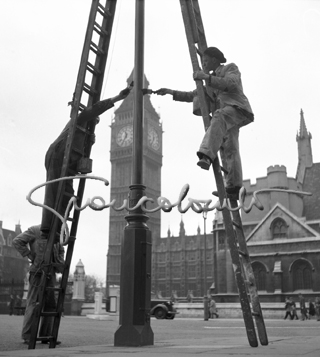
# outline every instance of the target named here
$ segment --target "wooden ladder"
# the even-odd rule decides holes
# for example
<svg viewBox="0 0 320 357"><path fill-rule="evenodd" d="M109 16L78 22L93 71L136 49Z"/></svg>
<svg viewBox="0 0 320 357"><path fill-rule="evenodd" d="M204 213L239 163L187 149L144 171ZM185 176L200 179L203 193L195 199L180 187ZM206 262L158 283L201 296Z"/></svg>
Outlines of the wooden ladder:
<svg viewBox="0 0 320 357"><path fill-rule="evenodd" d="M86 33L73 99L71 103L70 125L60 177L66 177L80 174L84 177L79 180L76 197L80 208L85 188L86 174L91 172L92 161L90 158L91 148L94 142L94 132L98 119L90 121L85 129L77 126L77 117L86 107L94 105L100 98L107 59L117 1L113 0L107 0L104 6L97 0L92 0ZM47 279L42 279L39 288L37 305L34 311L31 334L28 349L34 349L37 341L49 340L49 348L55 348L57 340L68 280L69 273L80 214L80 210L74 210L72 218L67 219L72 222L61 282L59 288L53 288L46 285ZM51 259L59 222L56 216L52 221L50 232L43 245L43 256L40 268L46 277L50 269L53 264ZM80 167L74 171L69 168L70 157L73 150L74 137L77 130L85 136L84 141L85 145ZM53 328L50 336L38 336L40 320L44 316L53 318ZM45 294L51 288L58 296L56 310L52 312L45 312ZM64 196L70 197L65 188L65 180L61 180L59 184L55 204L55 211L60 212ZM82 102L86 99L86 105Z"/></svg>
<svg viewBox="0 0 320 357"><path fill-rule="evenodd" d="M257 329L261 345L268 345L268 339L261 308L258 295L256 283L244 234L240 215L238 210L232 212L225 207L222 211L228 244L229 246L234 273L235 279L237 286L248 339L250 346L257 347L258 343L253 316L254 316ZM180 0L181 8L185 29L193 71L195 72L201 69L199 64L198 55L201 57L207 46L198 0ZM210 115L206 98L206 90L203 85L202 81L196 81L197 93L199 99L205 130L210 126ZM223 180L221 168L218 157L212 164L221 206L228 200ZM229 207L233 208L237 207L237 200L231 198Z"/></svg>

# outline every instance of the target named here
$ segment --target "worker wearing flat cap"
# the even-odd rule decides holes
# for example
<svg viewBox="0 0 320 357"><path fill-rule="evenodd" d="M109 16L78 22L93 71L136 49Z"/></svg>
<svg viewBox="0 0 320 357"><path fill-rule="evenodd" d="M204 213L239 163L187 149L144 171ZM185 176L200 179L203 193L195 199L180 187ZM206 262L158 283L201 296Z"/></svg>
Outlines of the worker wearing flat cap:
<svg viewBox="0 0 320 357"><path fill-rule="evenodd" d="M219 149L224 169L227 171L226 178L226 190L227 194L238 197L239 190L242 186L242 173L241 160L239 150L239 128L252 122L254 118L251 107L247 98L243 92L241 78L241 74L237 66L233 63L225 65L226 59L221 51L215 47L208 47L204 52L202 58L203 70L198 71L193 74L194 80L207 80L208 85L206 91L212 117L210 124L205 134L197 154L199 159L197 165L206 170L209 170L211 163L216 159ZM162 88L154 93L161 95L171 94L176 101L191 102L195 103L197 96L196 90L189 92L178 91L165 88ZM194 109L194 115L201 115L201 112Z"/></svg>

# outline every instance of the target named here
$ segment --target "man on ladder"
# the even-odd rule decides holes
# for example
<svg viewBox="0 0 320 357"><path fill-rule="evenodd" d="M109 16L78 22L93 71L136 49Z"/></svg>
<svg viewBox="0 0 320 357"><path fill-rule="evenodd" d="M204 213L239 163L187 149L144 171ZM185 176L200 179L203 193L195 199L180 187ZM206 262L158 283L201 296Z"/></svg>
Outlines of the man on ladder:
<svg viewBox="0 0 320 357"><path fill-rule="evenodd" d="M111 98L99 101L92 106L84 109L77 118L77 130L74 138L73 149L69 164L69 169L73 170L75 173L82 172L82 170L78 164L82 157L85 143L85 129L89 122L96 119L100 115L109 109L113 107L115 103L127 97L132 88L132 84L124 89L117 95ZM65 153L65 149L71 122L70 120L59 136L50 146L46 154L45 161L45 165L47 173L47 182L61 177L61 170ZM46 187L44 205L54 208L59 182L47 184ZM53 216L52 212L46 209L43 209L41 226L42 238L46 239L49 233ZM72 196L74 192L72 185L72 180L66 180L66 191ZM64 216L69 199L69 197L63 200L61 211L59 213ZM57 232L60 232L61 223L60 221Z"/></svg>
<svg viewBox="0 0 320 357"><path fill-rule="evenodd" d="M202 56L203 71L196 71L193 76L194 80L207 80L208 84L206 88L206 92L212 118L208 127L197 154L200 160L197 165L206 170L209 170L211 164L217 156L217 152L220 150L223 168L225 169L226 187L227 194L234 196L237 200L239 191L242 186L242 171L238 137L239 137L239 128L252 122L254 118L251 107L247 98L243 92L241 78L241 74L237 66L233 63L224 66L226 60L222 52L217 47L208 47L204 52ZM176 91L165 88L161 88L154 93L161 95L170 94L174 95L172 100L198 103L196 95L196 91L188 92ZM194 106L194 114L201 115L198 110Z"/></svg>

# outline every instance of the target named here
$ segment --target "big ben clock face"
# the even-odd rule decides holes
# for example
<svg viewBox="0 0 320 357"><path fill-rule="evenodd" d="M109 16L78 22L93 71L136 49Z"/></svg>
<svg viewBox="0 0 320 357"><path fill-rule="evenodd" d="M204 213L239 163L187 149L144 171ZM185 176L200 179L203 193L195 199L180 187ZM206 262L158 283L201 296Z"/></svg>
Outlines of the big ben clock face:
<svg viewBox="0 0 320 357"><path fill-rule="evenodd" d="M154 150L158 150L160 147L160 145L159 136L157 132L153 127L149 127L148 132L148 145L154 149Z"/></svg>
<svg viewBox="0 0 320 357"><path fill-rule="evenodd" d="M116 137L116 141L119 146L124 147L129 146L133 141L133 128L130 124L130 126L126 126L120 129Z"/></svg>

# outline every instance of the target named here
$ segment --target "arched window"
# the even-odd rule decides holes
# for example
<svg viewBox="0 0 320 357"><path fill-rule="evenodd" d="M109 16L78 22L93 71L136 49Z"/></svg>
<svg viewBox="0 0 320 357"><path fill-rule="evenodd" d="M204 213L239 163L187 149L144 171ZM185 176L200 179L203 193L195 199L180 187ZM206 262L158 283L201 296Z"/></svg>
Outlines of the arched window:
<svg viewBox="0 0 320 357"><path fill-rule="evenodd" d="M286 223L283 219L279 218L277 218L272 222L271 229L273 239L282 238L286 238L287 236L287 231L288 227Z"/></svg>
<svg viewBox="0 0 320 357"><path fill-rule="evenodd" d="M267 272L265 267L262 263L258 262L253 262L252 265L253 270L257 287L257 289L261 291L265 291L267 290L266 288Z"/></svg>
<svg viewBox="0 0 320 357"><path fill-rule="evenodd" d="M294 263L292 268L293 276L293 290L310 289L312 289L313 284L312 281L312 270L311 266L307 261L303 260L299 260Z"/></svg>

